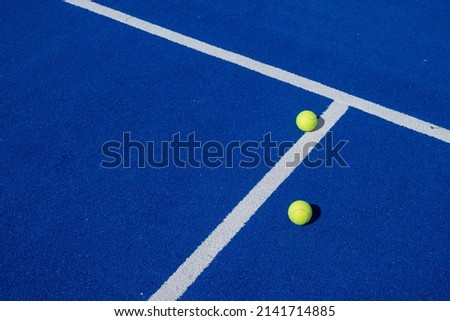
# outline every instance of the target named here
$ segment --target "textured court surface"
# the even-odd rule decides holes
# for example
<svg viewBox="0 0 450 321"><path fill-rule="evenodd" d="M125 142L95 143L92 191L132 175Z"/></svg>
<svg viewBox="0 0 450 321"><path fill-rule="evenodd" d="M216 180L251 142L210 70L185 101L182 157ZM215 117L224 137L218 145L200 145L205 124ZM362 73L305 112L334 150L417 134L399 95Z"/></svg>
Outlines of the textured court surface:
<svg viewBox="0 0 450 321"><path fill-rule="evenodd" d="M169 299L196 300L450 300L450 165L450 47L449 6L446 1L404 3L362 1L357 4L322 1L259 1L257 5L231 1L212 4L208 1L99 1L94 13L88 1L4 3L0 12L0 175L0 300L147 300L163 288ZM350 167L321 167L313 169L301 165L289 172L261 165L252 169L238 168L238 157L231 168L118 168L110 170L100 167L102 143L121 139L123 132L130 132L134 140L168 140L179 131L184 138L193 131L200 141L259 141L269 131L275 141L309 141L295 126L295 115L305 107L318 113L333 111L325 120L337 141L349 140L341 152ZM315 204L317 216L313 223L299 228L288 220L286 211L291 201L300 198ZM138 20L187 36L194 49L178 44L186 39L167 40L132 26ZM331 89L371 104L348 107L316 92L334 93ZM226 51L221 58L201 51L189 38ZM205 251L195 251L215 230L220 232ZM243 226L235 226L235 214L250 216ZM189 271L205 265L198 273L175 272L186 263ZM169 282L175 276L188 285L178 288ZM134 18L117 22L118 12ZM399 112L379 114L378 106ZM319 149L310 153L311 158L323 157ZM277 172L274 179L263 179L267 173ZM327 126L310 135L326 134ZM256 196L247 199L248 192L256 188ZM219 225L228 216L232 224ZM259 189L261 179L270 187ZM280 184L270 185L286 173ZM221 237L231 232L229 242ZM248 70L251 65L262 70Z"/></svg>

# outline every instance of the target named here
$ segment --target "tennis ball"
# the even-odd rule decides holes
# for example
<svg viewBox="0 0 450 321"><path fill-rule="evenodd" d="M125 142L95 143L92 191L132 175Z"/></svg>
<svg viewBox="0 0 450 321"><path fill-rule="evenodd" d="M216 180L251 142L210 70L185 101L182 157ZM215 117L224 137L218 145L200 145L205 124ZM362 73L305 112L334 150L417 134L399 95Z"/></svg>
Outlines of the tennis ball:
<svg viewBox="0 0 450 321"><path fill-rule="evenodd" d="M316 114L311 111L307 110L306 110L299 113L296 118L296 123L299 129L303 130L301 131L309 132L315 129L317 125L318 121Z"/></svg>
<svg viewBox="0 0 450 321"><path fill-rule="evenodd" d="M302 200L298 200L294 202L289 206L288 210L288 214L289 218L293 223L298 225L302 225L306 224L311 220L313 211L312 210L311 206L306 202Z"/></svg>

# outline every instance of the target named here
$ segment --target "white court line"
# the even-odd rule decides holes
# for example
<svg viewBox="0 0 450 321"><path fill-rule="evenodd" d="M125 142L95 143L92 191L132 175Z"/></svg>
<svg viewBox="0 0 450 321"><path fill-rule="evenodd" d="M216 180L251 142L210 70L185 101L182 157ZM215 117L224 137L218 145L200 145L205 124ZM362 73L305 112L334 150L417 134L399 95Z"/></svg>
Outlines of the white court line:
<svg viewBox="0 0 450 321"><path fill-rule="evenodd" d="M127 14L93 2L88 0L64 0L66 2L79 7L109 18L151 34L190 48L203 53L229 62L297 87L363 111L399 125L446 142L450 144L450 131L446 129L433 124L394 110L349 94L306 78L235 53L206 43L159 26Z"/></svg>
<svg viewBox="0 0 450 321"><path fill-rule="evenodd" d="M346 93L292 73L217 47L148 22L102 5L86 0L66 0L66 2L141 30L148 33L206 54L229 62L308 91L328 98L334 101L322 116L325 120L325 125L317 131L303 135L300 139L241 201L216 228L208 237L161 287L158 291L153 294L150 300L175 300L179 298L238 232L265 201L292 172L295 168L285 166L286 160L292 160L294 154L299 152L304 157L301 152L304 145L309 142L318 142L331 128L347 110L348 105L391 122L445 142L450 143L450 131L446 129L394 110L382 106Z"/></svg>
<svg viewBox="0 0 450 321"><path fill-rule="evenodd" d="M334 101L321 116L324 120L324 126L314 131L303 135L287 153L269 171L237 205L227 216L168 279L149 299L153 301L166 301L179 299L187 289L210 264L218 254L234 237L270 196L294 170L295 166L287 167L286 163L295 159L294 155L301 156L297 166L302 162L314 145L322 139L325 135L344 114L347 111L348 107ZM307 143L309 148L308 153L304 153L304 148Z"/></svg>

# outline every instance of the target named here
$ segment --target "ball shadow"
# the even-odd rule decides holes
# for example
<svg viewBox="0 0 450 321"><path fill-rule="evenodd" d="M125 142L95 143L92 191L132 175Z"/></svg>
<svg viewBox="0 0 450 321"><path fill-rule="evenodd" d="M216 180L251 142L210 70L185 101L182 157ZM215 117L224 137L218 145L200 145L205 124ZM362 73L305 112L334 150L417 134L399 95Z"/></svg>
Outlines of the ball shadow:
<svg viewBox="0 0 450 321"><path fill-rule="evenodd" d="M318 117L318 122L316 128L315 127L314 131L318 130L324 126L325 122L323 118L322 117Z"/></svg>
<svg viewBox="0 0 450 321"><path fill-rule="evenodd" d="M321 214L321 209L318 205L314 204L311 204L312 211L313 211L311 220L309 221L307 225L314 224L320 218Z"/></svg>

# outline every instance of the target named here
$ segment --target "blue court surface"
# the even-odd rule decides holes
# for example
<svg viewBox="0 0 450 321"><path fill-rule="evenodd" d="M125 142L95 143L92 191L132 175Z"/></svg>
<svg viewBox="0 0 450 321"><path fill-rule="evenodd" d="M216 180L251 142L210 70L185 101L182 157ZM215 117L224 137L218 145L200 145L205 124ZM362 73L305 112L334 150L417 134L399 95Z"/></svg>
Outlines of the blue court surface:
<svg viewBox="0 0 450 321"><path fill-rule="evenodd" d="M448 1L267 1L212 1L56 0L42 1L2 2L0 13L0 123L1 127L0 182L0 300L444 300L450 300L450 5ZM105 155L105 142L122 143L127 136L133 144L154 142L157 161L166 142L195 136L196 141L225 145L261 142L269 133L273 142L287 142L280 154L270 154L272 162L249 164L252 156L262 161L266 155L262 148L247 149L247 155L234 148L228 162L179 167L172 160L163 168L141 164L140 147L130 148L129 163L107 168L119 156L126 159L124 149L110 147ZM298 198L313 204L313 221L299 227L288 220L287 207ZM305 134L296 127L296 115L306 108L321 116L318 129ZM197 160L206 156L197 148L194 154L183 148L180 160ZM326 154L342 141L339 154L344 164ZM303 163L286 164L309 146ZM319 166L310 166L312 162L327 159Z"/></svg>

